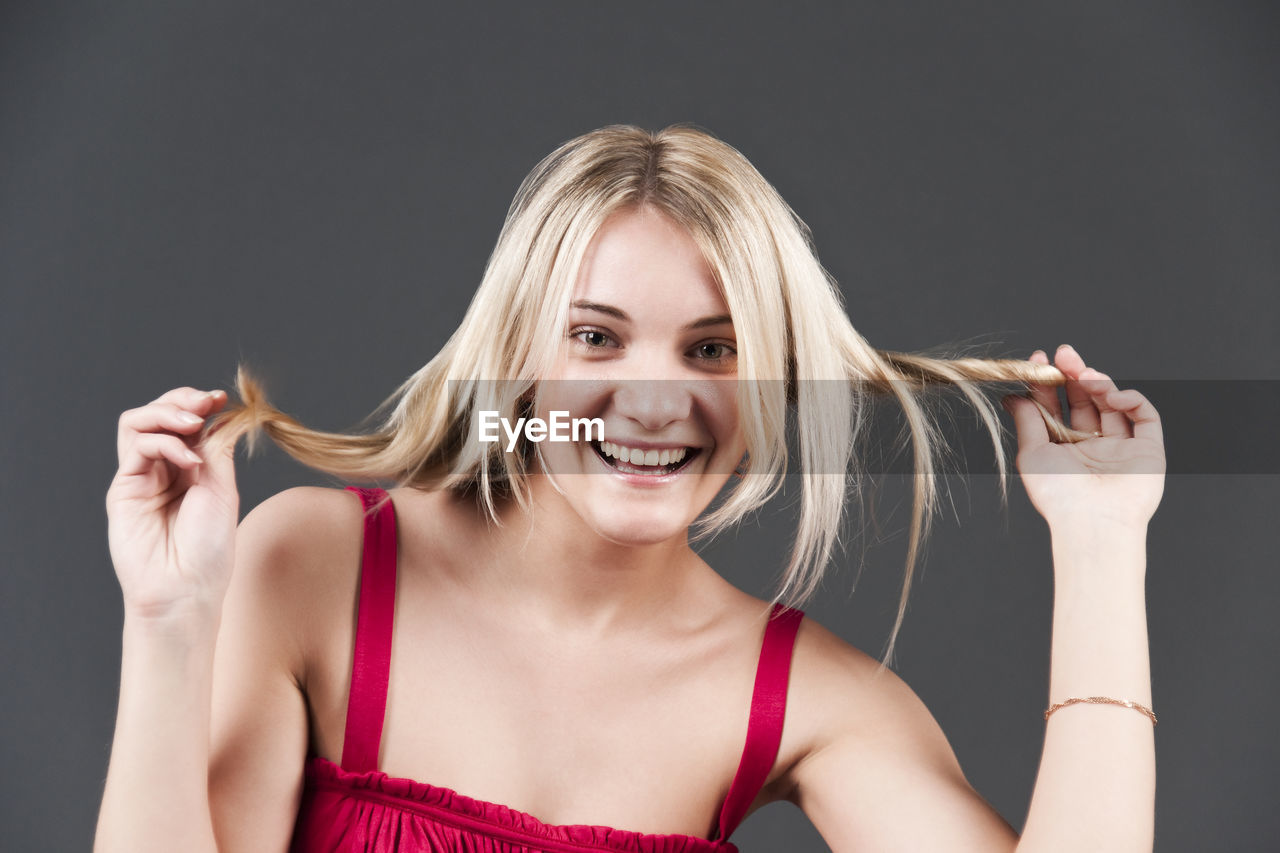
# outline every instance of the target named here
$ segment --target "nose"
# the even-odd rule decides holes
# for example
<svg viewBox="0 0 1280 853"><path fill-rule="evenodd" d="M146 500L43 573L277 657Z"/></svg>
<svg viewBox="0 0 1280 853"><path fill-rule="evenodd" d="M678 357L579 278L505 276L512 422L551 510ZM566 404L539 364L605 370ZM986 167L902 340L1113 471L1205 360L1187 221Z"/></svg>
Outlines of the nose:
<svg viewBox="0 0 1280 853"><path fill-rule="evenodd" d="M669 425L689 418L693 408L694 391L691 383L678 379L644 379L632 378L618 381L614 389L614 403L618 414L632 421L648 432L659 433Z"/></svg>

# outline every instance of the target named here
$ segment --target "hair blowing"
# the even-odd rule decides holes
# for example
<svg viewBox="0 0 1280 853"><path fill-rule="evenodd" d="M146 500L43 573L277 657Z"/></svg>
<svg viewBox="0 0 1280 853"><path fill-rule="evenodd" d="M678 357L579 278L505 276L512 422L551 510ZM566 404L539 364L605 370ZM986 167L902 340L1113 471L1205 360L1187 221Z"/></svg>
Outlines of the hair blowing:
<svg viewBox="0 0 1280 853"><path fill-rule="evenodd" d="M527 482L538 447L505 454L499 445L475 441L480 410L496 411L513 422L537 395L536 377L547 374L563 337L547 330L563 329L583 254L600 225L617 210L648 204L684 227L699 245L733 318L738 347L738 410L748 450L748 467L719 506L693 522L694 541L713 536L763 505L779 490L787 471L789 422L794 429L803 481L798 525L791 553L772 600L802 607L819 586L837 544L847 496L861 494L856 448L872 397L891 398L900 407L910 434L916 482L901 597L882 666L892 659L920 551L939 501L936 467L945 443L927 391L956 389L967 399L990 435L999 472L1002 505L1007 505L1007 464L996 407L975 383L1008 382L1062 385L1066 378L1056 368L1023 360L932 356L875 349L853 328L836 283L819 262L810 229L739 151L696 126L678 123L656 133L618 124L586 133L559 146L535 166L515 195L484 274L459 327L434 358L411 375L363 421L365 425L390 408L374 430L354 434L314 431L271 405L243 362L234 377L241 404L230 404L204 428L209 450L227 452L245 435L250 456L262 431L297 462L345 480L394 481L397 487L469 491L496 523L496 501L509 497L529 511ZM1055 441L1084 438L1037 404Z"/></svg>

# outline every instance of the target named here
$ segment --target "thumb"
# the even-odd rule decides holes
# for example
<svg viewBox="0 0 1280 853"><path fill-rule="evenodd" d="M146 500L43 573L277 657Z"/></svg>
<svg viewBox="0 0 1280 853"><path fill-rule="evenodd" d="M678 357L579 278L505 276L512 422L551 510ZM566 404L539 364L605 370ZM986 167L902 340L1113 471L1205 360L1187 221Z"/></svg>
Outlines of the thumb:
<svg viewBox="0 0 1280 853"><path fill-rule="evenodd" d="M1051 443L1047 427L1038 409L1032 401L1020 395L1010 394L1001 399L1001 404L1012 416L1014 423L1020 450L1032 450Z"/></svg>
<svg viewBox="0 0 1280 853"><path fill-rule="evenodd" d="M234 442L222 449L207 447L201 448L200 453L205 460L199 471L200 482L222 498L226 505L238 507L238 496L235 472L235 449L238 442Z"/></svg>

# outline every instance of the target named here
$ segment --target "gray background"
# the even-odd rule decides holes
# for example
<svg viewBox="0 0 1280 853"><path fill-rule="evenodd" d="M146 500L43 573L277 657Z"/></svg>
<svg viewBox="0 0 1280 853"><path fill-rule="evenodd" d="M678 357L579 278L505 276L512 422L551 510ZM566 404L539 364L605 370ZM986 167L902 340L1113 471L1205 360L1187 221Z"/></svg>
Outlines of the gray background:
<svg viewBox="0 0 1280 853"><path fill-rule="evenodd" d="M974 340L1011 357L1067 342L1119 381L1280 379L1277 327L1280 214L1280 18L1273 3L877 4L608 3L340 4L272 1L198 4L9 3L0 8L0 254L4 496L0 816L7 850L88 849L106 769L118 686L122 608L106 545L103 496L115 468L116 417L175 386L228 387L237 358L258 369L275 404L316 428L349 429L435 352L462 317L521 177L560 141L608 123L696 122L741 149L814 229L822 260L843 285L854 324L878 347L903 350ZM1158 765L1157 850L1272 850L1277 838L1276 628L1275 475L1173 475L1149 533L1148 594ZM939 522L902 636L896 667L941 721L971 782L1017 828L1024 820L1043 740L1052 591L1047 528L1016 485L1008 515L1001 513L992 477L953 482L954 505ZM907 486L888 480L856 596L849 555L809 614L876 656L891 624L905 540ZM706 552L741 587L765 593L785 552L790 511L782 506ZM825 849L798 809L778 804L755 814L734 837L744 851ZM238 466L244 511L291 484L333 484L272 449ZM1232 405L1198 413L1232 443Z"/></svg>

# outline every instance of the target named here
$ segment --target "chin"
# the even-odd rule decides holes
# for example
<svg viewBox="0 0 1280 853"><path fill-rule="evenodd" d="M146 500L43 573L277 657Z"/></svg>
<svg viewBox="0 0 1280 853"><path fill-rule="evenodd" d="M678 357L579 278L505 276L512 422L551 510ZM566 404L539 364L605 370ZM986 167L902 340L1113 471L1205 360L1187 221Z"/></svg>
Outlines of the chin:
<svg viewBox="0 0 1280 853"><path fill-rule="evenodd" d="M662 543L678 536L684 538L689 526L684 517L671 512L669 507L656 508L651 512L622 512L620 507L617 513L593 514L583 517L587 524L603 538L615 544L641 546Z"/></svg>

